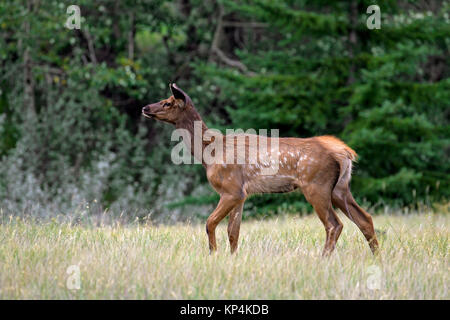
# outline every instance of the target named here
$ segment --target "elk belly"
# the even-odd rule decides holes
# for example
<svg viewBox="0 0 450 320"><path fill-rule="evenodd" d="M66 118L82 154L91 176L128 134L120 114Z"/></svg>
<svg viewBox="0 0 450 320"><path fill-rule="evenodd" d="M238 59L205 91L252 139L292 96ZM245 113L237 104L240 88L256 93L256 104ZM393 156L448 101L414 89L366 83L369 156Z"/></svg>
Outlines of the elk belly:
<svg viewBox="0 0 450 320"><path fill-rule="evenodd" d="M263 193L285 193L290 192L298 188L298 184L296 182L296 178L292 176L286 175L259 175L249 179L246 185L246 190L248 194Z"/></svg>

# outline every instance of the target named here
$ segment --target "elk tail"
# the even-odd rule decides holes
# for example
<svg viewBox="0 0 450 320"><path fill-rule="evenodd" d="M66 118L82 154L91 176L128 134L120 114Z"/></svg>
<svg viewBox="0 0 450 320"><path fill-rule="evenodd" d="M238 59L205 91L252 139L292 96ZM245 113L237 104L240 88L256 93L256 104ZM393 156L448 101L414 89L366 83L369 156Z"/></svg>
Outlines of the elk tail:
<svg viewBox="0 0 450 320"><path fill-rule="evenodd" d="M348 207L347 198L348 198L347 194L347 190L351 187L349 186L351 177L352 169L352 159L348 158L347 159L343 159L339 162L340 168L340 174L338 179L332 191L342 195L342 196L346 210L351 221L355 222L352 216L351 212Z"/></svg>

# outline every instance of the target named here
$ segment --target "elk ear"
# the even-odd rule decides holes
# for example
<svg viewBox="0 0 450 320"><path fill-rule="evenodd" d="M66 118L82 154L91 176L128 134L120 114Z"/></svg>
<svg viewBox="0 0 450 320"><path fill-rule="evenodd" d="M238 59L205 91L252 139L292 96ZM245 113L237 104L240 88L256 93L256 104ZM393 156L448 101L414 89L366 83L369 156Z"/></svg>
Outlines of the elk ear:
<svg viewBox="0 0 450 320"><path fill-rule="evenodd" d="M192 102L189 96L174 83L171 83L169 87L175 99L180 99L184 102L184 106L189 105L187 104L192 104Z"/></svg>

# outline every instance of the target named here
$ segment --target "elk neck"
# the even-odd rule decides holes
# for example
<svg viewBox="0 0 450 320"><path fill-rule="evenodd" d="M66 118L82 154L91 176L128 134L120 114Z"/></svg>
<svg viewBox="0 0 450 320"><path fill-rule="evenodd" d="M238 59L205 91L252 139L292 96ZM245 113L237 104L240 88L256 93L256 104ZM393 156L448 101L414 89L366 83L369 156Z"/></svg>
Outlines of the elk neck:
<svg viewBox="0 0 450 320"><path fill-rule="evenodd" d="M188 131L190 135L190 150L192 155L202 162L202 166L206 167L202 155L195 155L195 150L194 146L195 140L195 134L199 134L195 132L195 128L201 127L201 137L197 137L197 139L201 139L201 152L203 156L204 148L212 142L210 141L204 141L203 138L208 128L197 111L193 105L188 105L180 118L176 121L175 126L178 129L184 129Z"/></svg>

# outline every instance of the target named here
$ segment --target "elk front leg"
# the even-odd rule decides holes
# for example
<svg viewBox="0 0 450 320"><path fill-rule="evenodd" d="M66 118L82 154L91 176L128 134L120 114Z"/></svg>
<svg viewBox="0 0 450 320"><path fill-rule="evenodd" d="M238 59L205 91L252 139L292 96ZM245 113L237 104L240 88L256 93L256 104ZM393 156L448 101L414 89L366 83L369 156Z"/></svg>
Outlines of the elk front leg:
<svg viewBox="0 0 450 320"><path fill-rule="evenodd" d="M244 202L242 201L243 202L239 204L234 208L233 208L230 214L228 226L228 234L230 245L231 250L231 254L232 254L237 250L238 244L239 234L240 230L240 226L242 218L242 214Z"/></svg>
<svg viewBox="0 0 450 320"><path fill-rule="evenodd" d="M206 226L206 230L209 240L209 245L210 253L216 250L217 248L215 234L215 230L218 224L230 211L232 209L237 205L239 200L235 199L232 195L222 195L218 204L216 208L207 220Z"/></svg>

